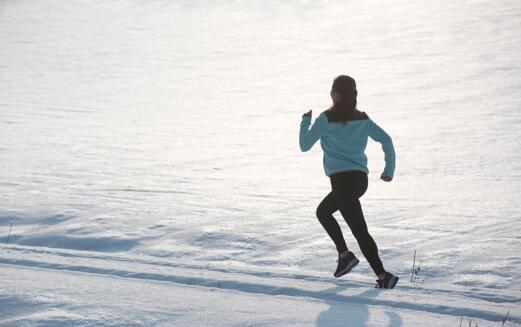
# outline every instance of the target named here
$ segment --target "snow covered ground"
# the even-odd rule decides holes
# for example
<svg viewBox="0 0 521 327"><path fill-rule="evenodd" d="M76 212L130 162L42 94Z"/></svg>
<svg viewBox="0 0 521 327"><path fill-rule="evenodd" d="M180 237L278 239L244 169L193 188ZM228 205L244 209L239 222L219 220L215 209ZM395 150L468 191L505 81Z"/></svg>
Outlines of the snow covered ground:
<svg viewBox="0 0 521 327"><path fill-rule="evenodd" d="M447 287L431 284L428 289L406 284L392 291L377 290L358 273L340 281L319 273L262 267L241 267L218 264L201 265L177 260L144 258L127 255L103 254L92 252L3 245L1 249L1 272L2 288L0 292L0 317L5 324L92 325L166 325L195 326L218 325L255 326L271 325L366 326L448 326L460 324L461 316L471 317L480 326L494 326L505 317L504 307L518 300L518 292L462 287Z"/></svg>
<svg viewBox="0 0 521 327"><path fill-rule="evenodd" d="M468 325L469 318L480 326L500 326L509 311L507 326L521 324L521 209L521 91L521 3L514 1L378 1L133 1L21 1L0 1L0 316L0 326L196 325L235 326L309 325L326 326L451 326ZM319 146L305 154L299 152L297 136L301 113L313 108L315 117L330 104L329 91L334 76L348 73L358 81L359 107L392 135L398 157L394 182L379 182L384 156L375 142L368 145L370 187L362 199L364 212L386 268L402 277L395 291L374 291L374 278L365 259L349 276L333 279L336 256L333 245L314 216L316 206L329 191L329 182L323 173ZM422 266L416 283L409 282L414 250ZM349 248L362 256L346 225L342 224Z"/></svg>

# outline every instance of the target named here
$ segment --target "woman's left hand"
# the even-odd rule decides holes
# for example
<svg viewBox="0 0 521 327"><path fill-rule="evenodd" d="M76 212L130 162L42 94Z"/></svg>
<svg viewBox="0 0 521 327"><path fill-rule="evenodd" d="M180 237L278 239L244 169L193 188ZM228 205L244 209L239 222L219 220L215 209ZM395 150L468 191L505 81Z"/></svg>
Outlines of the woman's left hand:
<svg viewBox="0 0 521 327"><path fill-rule="evenodd" d="M311 119L312 114L312 110L307 111L309 112L304 113L302 117L310 117Z"/></svg>

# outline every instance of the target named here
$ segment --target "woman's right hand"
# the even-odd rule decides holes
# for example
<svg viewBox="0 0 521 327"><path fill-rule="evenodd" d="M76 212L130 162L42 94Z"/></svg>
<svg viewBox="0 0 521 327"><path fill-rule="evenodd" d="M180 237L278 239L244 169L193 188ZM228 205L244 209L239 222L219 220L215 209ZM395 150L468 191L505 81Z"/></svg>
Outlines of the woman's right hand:
<svg viewBox="0 0 521 327"><path fill-rule="evenodd" d="M392 179L392 177L383 175L382 174L381 179L384 180L386 182L390 182Z"/></svg>

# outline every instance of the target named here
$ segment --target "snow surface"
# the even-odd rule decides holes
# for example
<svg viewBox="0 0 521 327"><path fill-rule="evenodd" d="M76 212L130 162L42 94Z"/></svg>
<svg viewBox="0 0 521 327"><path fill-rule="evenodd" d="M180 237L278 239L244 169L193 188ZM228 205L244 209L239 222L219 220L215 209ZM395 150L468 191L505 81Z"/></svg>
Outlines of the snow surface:
<svg viewBox="0 0 521 327"><path fill-rule="evenodd" d="M280 326L457 326L470 320L481 326L500 326L508 311L506 326L520 324L521 158L521 3L517 1L357 1L134 1L17 1L0 1L0 259L0 326L176 325ZM378 181L384 157L377 143L368 144L370 186L362 201L364 213L386 268L402 278L394 291L373 290L374 277L365 259L350 275L334 280L335 249L314 215L316 207L331 187L323 173L320 148L300 154L297 137L301 114L311 108L315 117L330 104L329 91L333 78L346 72L358 82L358 106L392 135L397 155L397 171L391 184ZM416 283L409 282L414 250L422 266ZM345 223L341 223L349 248L363 258Z"/></svg>

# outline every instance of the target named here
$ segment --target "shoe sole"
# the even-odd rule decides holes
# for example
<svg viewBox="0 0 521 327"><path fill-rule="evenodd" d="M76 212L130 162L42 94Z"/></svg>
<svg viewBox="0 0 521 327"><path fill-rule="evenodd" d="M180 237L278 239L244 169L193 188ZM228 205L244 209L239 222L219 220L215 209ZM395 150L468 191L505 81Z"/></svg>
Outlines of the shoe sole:
<svg viewBox="0 0 521 327"><path fill-rule="evenodd" d="M356 257L355 259L351 260L351 262L347 265L345 269L341 271L336 275L333 275L337 278L338 278L348 273L357 265L358 265L359 261Z"/></svg>

